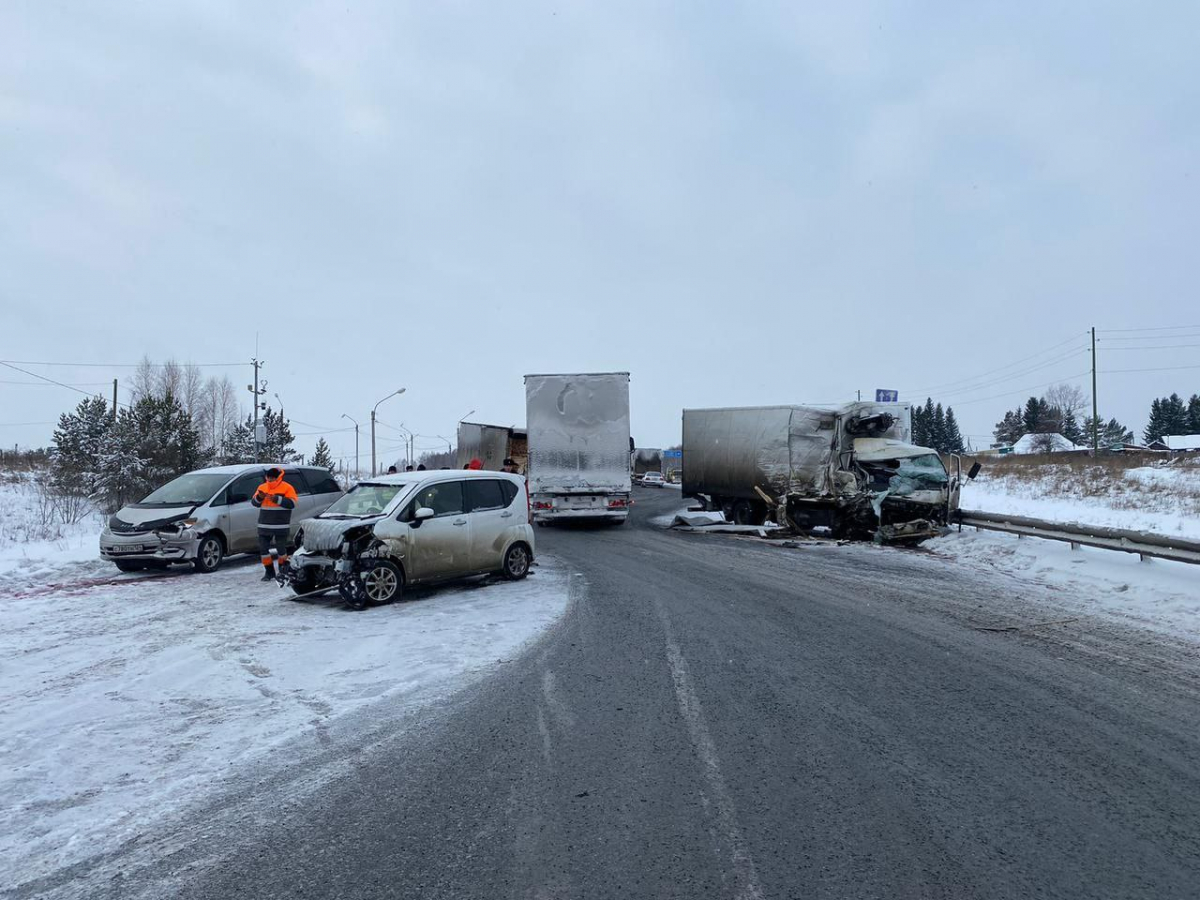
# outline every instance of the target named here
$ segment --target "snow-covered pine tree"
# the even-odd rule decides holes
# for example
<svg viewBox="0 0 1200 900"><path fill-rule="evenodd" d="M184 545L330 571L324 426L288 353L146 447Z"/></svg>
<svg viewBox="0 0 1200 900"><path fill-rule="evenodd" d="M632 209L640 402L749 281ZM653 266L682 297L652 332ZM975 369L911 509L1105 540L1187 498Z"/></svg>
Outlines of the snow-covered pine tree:
<svg viewBox="0 0 1200 900"><path fill-rule="evenodd" d="M92 480L98 468L102 442L112 425L111 411L104 399L98 396L86 398L79 403L74 412L60 415L59 423L53 435L52 480L56 489L74 495L90 494Z"/></svg>
<svg viewBox="0 0 1200 900"><path fill-rule="evenodd" d="M309 464L326 468L332 472L334 468L334 461L331 456L330 448L324 438L320 437L317 443L312 457Z"/></svg>

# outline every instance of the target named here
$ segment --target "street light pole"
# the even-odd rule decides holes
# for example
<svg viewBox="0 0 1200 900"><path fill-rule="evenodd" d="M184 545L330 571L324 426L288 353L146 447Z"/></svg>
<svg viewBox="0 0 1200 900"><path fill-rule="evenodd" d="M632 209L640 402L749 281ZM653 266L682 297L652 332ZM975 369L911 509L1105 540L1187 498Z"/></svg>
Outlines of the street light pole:
<svg viewBox="0 0 1200 900"><path fill-rule="evenodd" d="M376 461L376 412L379 405L383 402L390 398L404 393L407 389L402 387L386 396L376 403L371 412L371 447L372 469L372 478L376 475L377 466Z"/></svg>
<svg viewBox="0 0 1200 900"><path fill-rule="evenodd" d="M342 414L342 418L348 419L354 423L355 437L355 475L356 481L359 477L359 424L354 418L349 416L346 414Z"/></svg>

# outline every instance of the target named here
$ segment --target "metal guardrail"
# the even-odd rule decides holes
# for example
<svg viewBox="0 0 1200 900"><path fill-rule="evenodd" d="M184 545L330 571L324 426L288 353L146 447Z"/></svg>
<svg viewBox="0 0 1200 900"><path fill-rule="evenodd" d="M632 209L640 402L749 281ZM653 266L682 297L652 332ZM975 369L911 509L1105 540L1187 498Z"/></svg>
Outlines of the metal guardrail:
<svg viewBox="0 0 1200 900"><path fill-rule="evenodd" d="M1005 515L969 510L959 510L954 517L958 525L1071 543L1072 547L1085 546L1138 554L1142 559L1157 558L1200 565L1200 541L1192 541L1143 532L1052 522L1026 517Z"/></svg>

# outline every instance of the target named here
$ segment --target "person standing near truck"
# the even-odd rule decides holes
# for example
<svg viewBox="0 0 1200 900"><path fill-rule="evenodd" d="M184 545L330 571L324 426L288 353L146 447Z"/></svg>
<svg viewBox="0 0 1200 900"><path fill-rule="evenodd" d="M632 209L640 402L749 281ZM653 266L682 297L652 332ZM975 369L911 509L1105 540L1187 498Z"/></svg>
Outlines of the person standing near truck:
<svg viewBox="0 0 1200 900"><path fill-rule="evenodd" d="M297 495L295 488L283 480L284 473L282 469L273 467L266 472L266 480L256 491L251 499L252 505L259 508L258 527L258 539L261 561L265 569L262 581L270 581L276 577L271 553L272 543L278 553L281 571L285 570L288 564L287 545L292 510L296 507Z"/></svg>

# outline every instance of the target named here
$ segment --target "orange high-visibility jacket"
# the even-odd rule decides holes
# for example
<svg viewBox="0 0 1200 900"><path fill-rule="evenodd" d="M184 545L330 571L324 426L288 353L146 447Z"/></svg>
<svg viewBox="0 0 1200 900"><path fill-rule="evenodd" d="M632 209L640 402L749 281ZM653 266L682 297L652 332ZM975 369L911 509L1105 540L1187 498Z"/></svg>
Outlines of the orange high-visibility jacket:
<svg viewBox="0 0 1200 900"><path fill-rule="evenodd" d="M278 530L285 531L290 528L291 511L295 508L298 497L293 486L284 481L284 476L282 472L276 481L267 480L257 489L251 500L252 504L259 508L258 529L273 531Z"/></svg>

